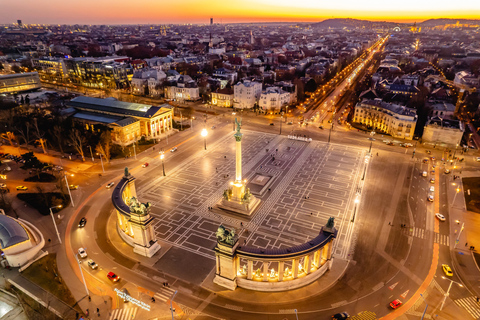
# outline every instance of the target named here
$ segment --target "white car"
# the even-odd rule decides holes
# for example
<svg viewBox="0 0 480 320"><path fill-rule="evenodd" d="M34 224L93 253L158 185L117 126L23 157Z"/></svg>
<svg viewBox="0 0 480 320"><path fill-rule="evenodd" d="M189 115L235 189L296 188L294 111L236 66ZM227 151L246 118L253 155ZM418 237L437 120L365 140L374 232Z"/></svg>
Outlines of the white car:
<svg viewBox="0 0 480 320"><path fill-rule="evenodd" d="M476 157L476 161L479 162L480 162L480 157Z"/></svg>
<svg viewBox="0 0 480 320"><path fill-rule="evenodd" d="M430 186L429 190L430 192L434 192L435 190L434 186Z"/></svg>
<svg viewBox="0 0 480 320"><path fill-rule="evenodd" d="M97 263L96 264L94 260L90 259L87 262L88 266L92 269L96 269L98 268L98 264Z"/></svg>
<svg viewBox="0 0 480 320"><path fill-rule="evenodd" d="M427 171L423 171L422 174L423 177L427 177L428 174Z"/></svg>
<svg viewBox="0 0 480 320"><path fill-rule="evenodd" d="M106 185L107 190L108 189L109 189L116 183L112 182Z"/></svg>
<svg viewBox="0 0 480 320"><path fill-rule="evenodd" d="M434 196L432 195L428 195L427 199L429 202L433 202L434 200Z"/></svg>
<svg viewBox="0 0 480 320"><path fill-rule="evenodd" d="M444 216L442 214L438 213L435 214L436 218L437 218L441 221L445 221L446 220Z"/></svg>
<svg viewBox="0 0 480 320"><path fill-rule="evenodd" d="M175 152L177 149L177 147L175 147L171 149L170 152Z"/></svg>
<svg viewBox="0 0 480 320"><path fill-rule="evenodd" d="M79 256L82 258L88 257L87 256L87 254L84 248L79 248L78 251Z"/></svg>

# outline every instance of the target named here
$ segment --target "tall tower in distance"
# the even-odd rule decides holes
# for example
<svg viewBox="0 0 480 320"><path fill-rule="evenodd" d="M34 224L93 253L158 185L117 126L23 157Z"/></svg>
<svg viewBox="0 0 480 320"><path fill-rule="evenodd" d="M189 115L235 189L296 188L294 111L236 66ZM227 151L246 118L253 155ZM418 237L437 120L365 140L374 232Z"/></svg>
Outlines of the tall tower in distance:
<svg viewBox="0 0 480 320"><path fill-rule="evenodd" d="M213 25L213 18L210 18L210 25Z"/></svg>
<svg viewBox="0 0 480 320"><path fill-rule="evenodd" d="M22 20L17 20L18 27L22 28L23 27Z"/></svg>

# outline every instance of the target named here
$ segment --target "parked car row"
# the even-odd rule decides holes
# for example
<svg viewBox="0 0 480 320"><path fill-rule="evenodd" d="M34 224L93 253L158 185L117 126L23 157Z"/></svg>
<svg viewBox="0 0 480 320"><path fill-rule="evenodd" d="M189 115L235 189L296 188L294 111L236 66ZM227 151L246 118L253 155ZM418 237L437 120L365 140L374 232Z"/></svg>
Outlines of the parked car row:
<svg viewBox="0 0 480 320"><path fill-rule="evenodd" d="M107 273L107 278L113 282L118 282L120 279L120 277L113 272L111 272L111 271ZM89 259L87 262L88 267L89 267L93 270L94 270L98 269L98 265L93 259ZM86 258L88 256L85 248L79 248L78 251L78 256L82 259Z"/></svg>

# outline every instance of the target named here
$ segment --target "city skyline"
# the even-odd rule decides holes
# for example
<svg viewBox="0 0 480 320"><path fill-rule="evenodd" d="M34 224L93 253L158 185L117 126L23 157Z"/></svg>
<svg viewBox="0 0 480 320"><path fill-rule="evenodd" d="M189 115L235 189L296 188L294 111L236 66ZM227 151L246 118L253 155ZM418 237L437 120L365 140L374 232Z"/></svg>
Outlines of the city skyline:
<svg viewBox="0 0 480 320"><path fill-rule="evenodd" d="M403 23L418 22L434 18L474 19L480 17L480 3L472 1L466 1L450 3L444 1L433 5L427 2L420 3L410 0L399 3L386 3L379 1L371 1L367 4L348 0L343 0L332 3L319 3L312 1L305 1L300 4L284 1L263 0L255 2L248 0L229 2L210 0L201 4L193 0L183 0L172 3L155 3L149 0L140 0L133 5L127 1L121 0L114 3L107 1L99 2L88 0L77 4L73 10L71 4L61 1L53 0L47 4L29 0L18 2L11 0L6 0L2 5L4 9L0 13L0 24L14 23L18 18L27 24L178 24L190 23L195 24L209 23L212 16L215 23L268 22L317 22L332 18L350 18L377 21L386 21ZM416 8L408 10L404 8Z"/></svg>

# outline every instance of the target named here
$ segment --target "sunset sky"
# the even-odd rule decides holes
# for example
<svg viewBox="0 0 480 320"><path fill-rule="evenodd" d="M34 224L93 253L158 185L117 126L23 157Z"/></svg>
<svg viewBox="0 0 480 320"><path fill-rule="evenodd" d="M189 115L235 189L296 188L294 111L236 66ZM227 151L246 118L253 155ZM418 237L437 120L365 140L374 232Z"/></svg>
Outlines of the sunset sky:
<svg viewBox="0 0 480 320"><path fill-rule="evenodd" d="M457 18L480 19L480 0L463 0L458 1L444 0L408 0L396 1L374 0L361 1L355 0L338 0L334 1L314 0L293 1L289 0L232 0L228 1L210 0L201 1L189 0L80 0L0 0L0 24L14 23L19 18L25 23L68 24L132 24L193 23L208 23L211 16L216 23L279 21L320 21L330 18L349 18L406 22L421 21L432 18Z"/></svg>

